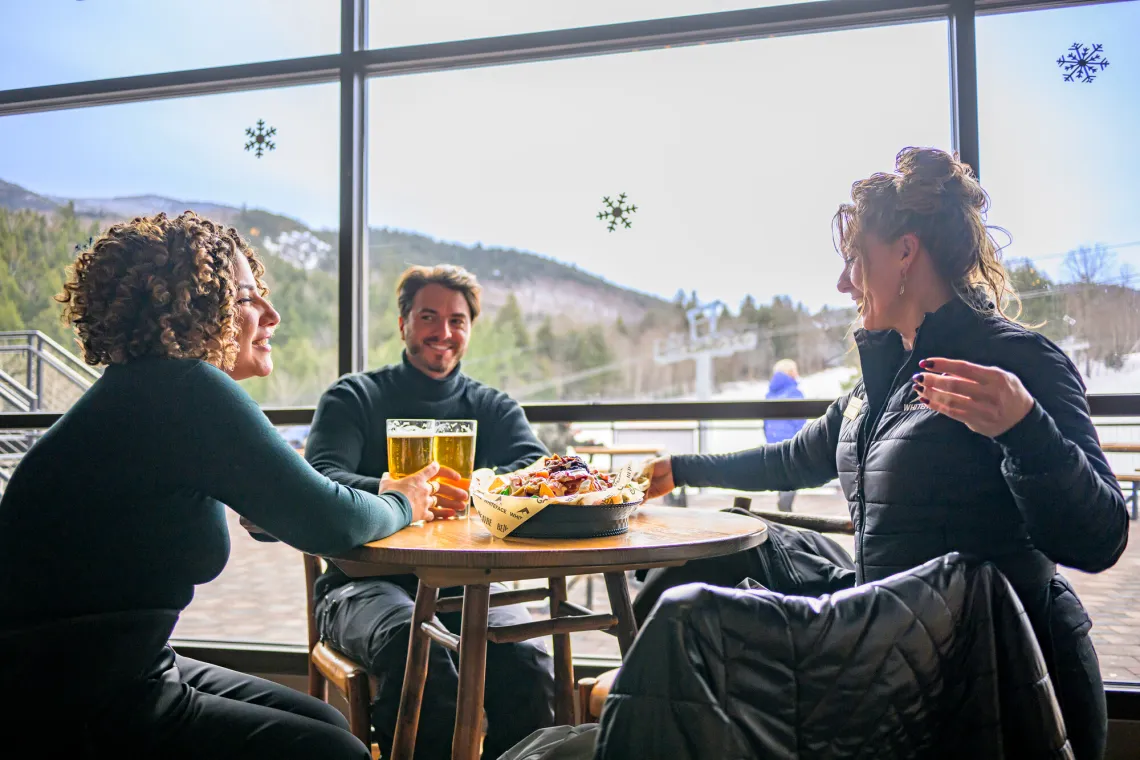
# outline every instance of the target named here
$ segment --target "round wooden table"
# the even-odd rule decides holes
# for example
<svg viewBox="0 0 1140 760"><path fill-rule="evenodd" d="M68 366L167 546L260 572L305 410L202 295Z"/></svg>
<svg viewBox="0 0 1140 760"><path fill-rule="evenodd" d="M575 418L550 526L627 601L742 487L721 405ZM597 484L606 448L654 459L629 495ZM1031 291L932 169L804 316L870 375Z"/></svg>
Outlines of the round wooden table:
<svg viewBox="0 0 1140 760"><path fill-rule="evenodd" d="M485 675L487 641L506 643L553 635L556 686L555 716L558 723L574 723L570 632L604 630L616 632L623 657L637 634L625 574L626 570L680 565L689 560L719 556L759 546L768 536L763 521L733 513L663 507L642 507L630 520L630 532L618 536L588 539L495 539L477 519L438 521L411 527L331 560L353 578L413 573L419 578L406 670L392 754L395 760L412 760L431 640L460 652L459 685L452 760L478 760ZM566 575L604 574L612 613L599 615L567 601ZM489 607L549 598L551 619L509 626L488 626ZM432 619L436 613L460 610L460 599L438 599L438 588L463 585L461 633L457 638ZM490 593L492 582L549 578L549 587Z"/></svg>

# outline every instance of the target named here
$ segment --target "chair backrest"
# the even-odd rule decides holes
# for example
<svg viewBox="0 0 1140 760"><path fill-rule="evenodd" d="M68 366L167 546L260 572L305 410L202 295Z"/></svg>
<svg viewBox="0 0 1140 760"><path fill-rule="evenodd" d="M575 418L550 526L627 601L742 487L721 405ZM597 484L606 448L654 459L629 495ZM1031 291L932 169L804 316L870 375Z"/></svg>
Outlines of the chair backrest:
<svg viewBox="0 0 1140 760"><path fill-rule="evenodd" d="M700 747L702 754L675 752L676 759L712 756L792 756L803 746L815 747L814 756L845 756L872 736L879 757L992 757L1016 747L1008 756L1071 758L1063 721L1034 631L1013 589L993 565L950 554L886 579L818 598L690 584L666 591L645 623L615 682L601 717L597 760L619 760L640 747ZM660 652L680 653L663 669ZM708 737L724 737L724 744L710 746ZM683 704L684 721L676 719Z"/></svg>
<svg viewBox="0 0 1140 760"><path fill-rule="evenodd" d="M307 626L308 646L310 653L319 642L320 637L315 618L315 608L314 587L316 579L324 571L323 560L319 557L305 553L302 554L304 565Z"/></svg>
<svg viewBox="0 0 1140 760"><path fill-rule="evenodd" d="M812 530L821 533L830 533L851 535L855 533L852 520L848 518L812 515L800 513L793 513L775 512L763 510L752 510L752 498L739 496L734 498L733 507L745 510L764 519L769 522L797 528Z"/></svg>

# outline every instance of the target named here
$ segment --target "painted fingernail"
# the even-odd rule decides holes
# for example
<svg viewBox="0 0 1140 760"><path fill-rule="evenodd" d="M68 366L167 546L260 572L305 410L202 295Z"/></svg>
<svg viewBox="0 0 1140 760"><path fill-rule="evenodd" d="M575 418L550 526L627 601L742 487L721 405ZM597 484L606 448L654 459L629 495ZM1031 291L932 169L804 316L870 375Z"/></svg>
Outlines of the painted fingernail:
<svg viewBox="0 0 1140 760"><path fill-rule="evenodd" d="M925 405L929 405L929 401L928 399L924 397L920 397L919 402Z"/></svg>
<svg viewBox="0 0 1140 760"><path fill-rule="evenodd" d="M917 384L922 382L924 378L922 373L917 373L912 376L912 380Z"/></svg>
<svg viewBox="0 0 1140 760"><path fill-rule="evenodd" d="M932 369L934 365L934 361L929 359L924 359L919 362L919 366L924 369Z"/></svg>

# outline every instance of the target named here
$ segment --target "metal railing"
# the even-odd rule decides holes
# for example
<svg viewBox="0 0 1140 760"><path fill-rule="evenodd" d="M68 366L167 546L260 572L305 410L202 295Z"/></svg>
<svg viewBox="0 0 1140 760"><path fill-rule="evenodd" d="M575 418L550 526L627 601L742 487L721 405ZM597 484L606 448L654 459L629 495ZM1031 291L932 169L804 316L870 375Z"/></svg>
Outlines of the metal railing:
<svg viewBox="0 0 1140 760"><path fill-rule="evenodd" d="M64 410L97 380L100 374L47 335L37 330L0 331L0 401L20 412L31 413Z"/></svg>
<svg viewBox="0 0 1140 760"><path fill-rule="evenodd" d="M11 409L17 414L40 414L65 410L90 387L99 374L51 338L38 330L0 331L0 411ZM4 490L19 461L41 435L43 426L16 426L0 429L0 493ZM0 420L7 422L8 414L0 414Z"/></svg>

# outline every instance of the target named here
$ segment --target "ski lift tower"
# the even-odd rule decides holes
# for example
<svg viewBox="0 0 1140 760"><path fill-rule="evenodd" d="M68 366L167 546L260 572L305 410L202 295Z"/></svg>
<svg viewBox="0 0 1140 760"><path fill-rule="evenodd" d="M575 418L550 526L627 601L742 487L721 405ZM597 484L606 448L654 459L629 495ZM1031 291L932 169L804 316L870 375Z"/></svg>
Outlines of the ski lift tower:
<svg viewBox="0 0 1140 760"><path fill-rule="evenodd" d="M654 362L660 365L668 365L690 360L695 362L697 400L711 400L713 389L713 358L728 357L737 353L754 349L758 343L758 334L754 332L739 332L720 329L718 325L719 316L725 305L720 300L703 305L699 304L687 310L686 315L689 327L688 333L677 333L656 342L654 348ZM706 451L708 434L706 421L699 421L698 438L698 454Z"/></svg>

